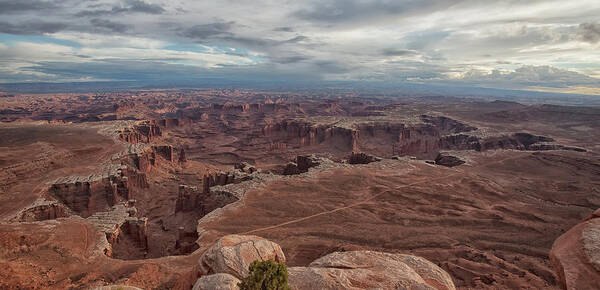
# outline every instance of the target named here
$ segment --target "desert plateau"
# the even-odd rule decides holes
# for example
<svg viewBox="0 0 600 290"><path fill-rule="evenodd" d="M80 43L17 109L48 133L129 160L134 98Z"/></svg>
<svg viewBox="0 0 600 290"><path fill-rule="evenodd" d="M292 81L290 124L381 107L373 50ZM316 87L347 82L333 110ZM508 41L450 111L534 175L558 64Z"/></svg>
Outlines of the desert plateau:
<svg viewBox="0 0 600 290"><path fill-rule="evenodd" d="M562 273L574 270L560 254L551 257L554 242L600 207L600 135L600 108L547 105L524 105L516 102L445 98L410 98L343 96L318 96L239 90L155 90L103 94L16 95L1 98L1 209L0 238L1 288L78 288L119 284L149 289L189 289L203 275L199 260L214 243L229 235L257 235L281 246L288 267L307 267L314 260L335 252L374 251L423 257L447 272L458 289L557 288L570 282Z"/></svg>
<svg viewBox="0 0 600 290"><path fill-rule="evenodd" d="M239 1L141 0L0 0L0 290L335 290L600 289L600 1L356 0Z"/></svg>

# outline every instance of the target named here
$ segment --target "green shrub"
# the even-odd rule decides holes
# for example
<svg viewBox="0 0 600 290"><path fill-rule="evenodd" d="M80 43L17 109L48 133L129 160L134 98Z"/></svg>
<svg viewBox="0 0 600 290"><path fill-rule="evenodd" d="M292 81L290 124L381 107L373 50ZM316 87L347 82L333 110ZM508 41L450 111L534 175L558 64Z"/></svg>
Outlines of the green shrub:
<svg viewBox="0 0 600 290"><path fill-rule="evenodd" d="M250 274L239 283L238 282L238 287L243 290L289 290L287 267L284 263L278 263L272 260L268 260L266 261L254 261L249 267Z"/></svg>

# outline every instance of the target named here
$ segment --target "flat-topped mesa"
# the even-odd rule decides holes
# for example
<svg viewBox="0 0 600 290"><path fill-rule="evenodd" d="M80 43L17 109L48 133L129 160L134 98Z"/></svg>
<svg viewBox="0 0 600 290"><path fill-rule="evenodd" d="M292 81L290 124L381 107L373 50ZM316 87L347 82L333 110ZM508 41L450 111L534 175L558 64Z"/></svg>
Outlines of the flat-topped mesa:
<svg viewBox="0 0 600 290"><path fill-rule="evenodd" d="M150 122L144 122L139 124L138 124L131 127L122 129L119 133L119 139L132 144L143 143L150 143L157 137L162 136L162 132L160 126L153 124Z"/></svg>
<svg viewBox="0 0 600 290"><path fill-rule="evenodd" d="M336 126L332 124L322 125L293 120L285 120L278 123L266 125L261 129L261 133L271 139L272 149L279 149L291 146L302 147L317 145L330 141L335 143L337 148L346 151L358 150L358 131L353 129ZM281 145L283 143L288 145Z"/></svg>
<svg viewBox="0 0 600 290"><path fill-rule="evenodd" d="M552 138L526 133L516 133L508 135L502 135L479 138L479 137L462 134L443 136L440 140L439 145L440 149L453 150L472 150L481 151L503 149L508 149L528 151L563 150L568 150L585 152L586 150L581 148L565 146L557 143Z"/></svg>
<svg viewBox="0 0 600 290"><path fill-rule="evenodd" d="M565 146L555 142L552 138L525 133L519 133L482 137L461 133L448 135L438 136L434 135L422 136L416 138L402 139L395 147L395 154L400 155L408 155L429 158L434 158L440 150L469 150L482 151L504 149L531 151L558 150L568 150L584 152L587 150L581 148Z"/></svg>

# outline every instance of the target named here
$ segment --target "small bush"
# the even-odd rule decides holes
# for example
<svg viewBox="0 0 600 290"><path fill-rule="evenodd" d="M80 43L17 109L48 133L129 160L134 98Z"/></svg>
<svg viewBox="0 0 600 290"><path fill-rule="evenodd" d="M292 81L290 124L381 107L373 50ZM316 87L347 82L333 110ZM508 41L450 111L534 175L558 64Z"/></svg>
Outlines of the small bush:
<svg viewBox="0 0 600 290"><path fill-rule="evenodd" d="M272 260L268 260L266 261L254 261L249 267L250 274L239 283L238 282L238 287L243 290L289 290L287 267L284 263L278 263Z"/></svg>

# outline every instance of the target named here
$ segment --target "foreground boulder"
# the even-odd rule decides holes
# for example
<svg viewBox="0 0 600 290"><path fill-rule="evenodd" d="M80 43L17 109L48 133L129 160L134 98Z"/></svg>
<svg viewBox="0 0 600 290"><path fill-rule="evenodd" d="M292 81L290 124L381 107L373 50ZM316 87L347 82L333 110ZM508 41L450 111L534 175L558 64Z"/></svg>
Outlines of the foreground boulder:
<svg viewBox="0 0 600 290"><path fill-rule="evenodd" d="M209 275L199 278L193 287L193 290L211 290L215 289L228 290L239 290L238 284L240 281L239 279L229 274L223 273L219 273L217 274Z"/></svg>
<svg viewBox="0 0 600 290"><path fill-rule="evenodd" d="M200 274L207 275L218 273L227 273L232 275L239 279L246 277L249 273L249 267L252 262L256 260L266 261L270 259L279 262L285 262L285 257L279 245L258 236L229 235L220 239L203 254L199 260Z"/></svg>
<svg viewBox="0 0 600 290"><path fill-rule="evenodd" d="M416 256L367 251L351 251L349 252L335 252L314 261L307 267L295 267L289 268L289 284L292 289L439 289L456 289L449 274L434 264L422 258Z"/></svg>
<svg viewBox="0 0 600 290"><path fill-rule="evenodd" d="M550 255L551 262L561 285L565 289L600 289L600 209L595 211L592 215L559 237L554 243Z"/></svg>
<svg viewBox="0 0 600 290"><path fill-rule="evenodd" d="M436 265L423 258L410 255L386 253L371 251L349 251L345 252L335 252L315 260L307 267L288 267L288 283L291 289L304 289L308 290L321 289L415 289L454 290L455 286L449 274ZM254 236L230 235L222 238L204 253L200 259L200 274L204 275L194 285L194 290L210 289L237 289L237 283L249 275L249 265L256 260L265 261L270 259L280 263L285 262L285 257L279 245L262 238Z"/></svg>

